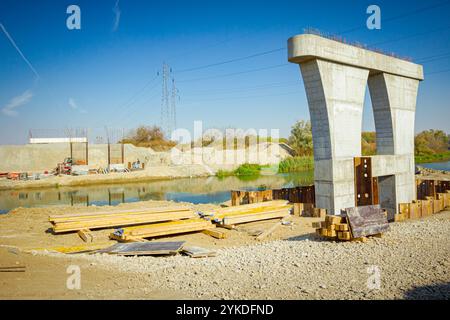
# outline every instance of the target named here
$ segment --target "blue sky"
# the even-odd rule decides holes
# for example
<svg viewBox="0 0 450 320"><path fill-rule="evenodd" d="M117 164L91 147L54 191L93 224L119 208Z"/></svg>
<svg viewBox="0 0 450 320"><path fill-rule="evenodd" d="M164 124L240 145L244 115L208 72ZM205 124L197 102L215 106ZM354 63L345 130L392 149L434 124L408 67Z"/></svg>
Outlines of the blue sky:
<svg viewBox="0 0 450 320"><path fill-rule="evenodd" d="M96 135L102 135L104 126L129 129L141 125L160 124L161 104L161 77L156 76L164 61L170 65L179 91L177 106L177 126L192 130L194 120L202 120L205 128L279 128L282 136L287 136L295 120L309 118L305 93L298 66L287 63L287 52L282 50L230 63L194 70L190 69L285 47L289 37L302 32L306 26L335 34L350 30L343 35L346 39L367 44L424 62L425 80L419 86L415 132L430 128L440 129L450 132L450 1L299 1L139 1L135 0L69 1L44 1L0 0L0 20L11 39L0 28L0 144L26 143L29 129L57 129L87 127ZM365 27L367 18L366 9L372 3L381 7L382 30L369 30ZM81 8L81 30L67 30L67 6L75 4ZM363 129L373 130L373 118L367 93Z"/></svg>

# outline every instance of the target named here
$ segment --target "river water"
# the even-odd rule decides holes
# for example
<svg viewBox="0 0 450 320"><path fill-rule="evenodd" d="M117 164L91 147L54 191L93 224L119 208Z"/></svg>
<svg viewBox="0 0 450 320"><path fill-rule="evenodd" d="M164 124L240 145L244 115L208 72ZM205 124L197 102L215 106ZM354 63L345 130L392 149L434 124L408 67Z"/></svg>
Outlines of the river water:
<svg viewBox="0 0 450 320"><path fill-rule="evenodd" d="M233 177L219 178L215 177L201 178L189 178L160 181L118 184L53 188L44 189L14 190L0 191L0 213L5 213L17 207L40 207L62 205L78 206L103 205L116 205L122 203L152 200L171 200L179 202L204 203L220 203L230 199L230 190L254 190L270 188L290 187L313 184L313 171L299 173L268 175L262 175L258 177Z"/></svg>
<svg viewBox="0 0 450 320"><path fill-rule="evenodd" d="M215 177L201 178L192 178L134 183L87 186L77 187L68 187L28 190L16 190L0 191L0 213L5 213L17 207L40 207L60 205L80 206L101 205L116 205L120 203L133 202L149 200L169 200L196 203L220 203L230 199L230 190L255 190L267 188L278 188L308 185L313 183L313 171L299 173L281 174L242 178L234 177L219 178ZM450 170L450 161L445 162L419 164L424 167L440 170Z"/></svg>
<svg viewBox="0 0 450 320"><path fill-rule="evenodd" d="M441 162L427 163L419 164L419 166L421 166L432 169L437 170L441 170L450 171L450 161L445 161L447 162Z"/></svg>

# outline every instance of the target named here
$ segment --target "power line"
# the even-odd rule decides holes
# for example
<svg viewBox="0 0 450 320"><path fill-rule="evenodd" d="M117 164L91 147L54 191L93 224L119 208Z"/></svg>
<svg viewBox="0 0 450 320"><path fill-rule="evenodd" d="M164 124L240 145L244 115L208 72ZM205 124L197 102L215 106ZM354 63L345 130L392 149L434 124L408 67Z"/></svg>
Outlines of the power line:
<svg viewBox="0 0 450 320"><path fill-rule="evenodd" d="M402 18L420 13L440 7L446 5L450 3L450 0L448 0L443 2L436 4L420 8L417 9L407 13L395 16L388 18L382 20L383 23L390 22L401 19ZM366 26L359 26L357 27L351 28L346 30L339 33L337 34L341 35L351 33L366 28Z"/></svg>
<svg viewBox="0 0 450 320"><path fill-rule="evenodd" d="M441 59L445 58L450 55L450 52L446 52L448 53L443 53L420 58L415 60L421 63L426 63L432 61Z"/></svg>
<svg viewBox="0 0 450 320"><path fill-rule="evenodd" d="M285 63L284 64L272 65L272 66L254 69L238 72L225 74L207 77L184 80L177 81L183 83L187 82L191 82L205 80L214 79L219 78L232 76L249 73L257 72L266 70L271 69L283 67L290 65L291 64Z"/></svg>
<svg viewBox="0 0 450 320"><path fill-rule="evenodd" d="M127 106L123 108L121 114L120 118L113 122L113 124L116 124L123 121L123 119L127 117L128 115L132 113L132 111L136 108L136 104L136 102L139 100L135 100ZM150 92L157 87L158 87L159 83L157 83L151 87L150 88L147 92ZM144 101L144 104L147 100L148 102L148 99ZM152 94L151 98L154 97ZM138 106L140 106L141 105L137 105Z"/></svg>
<svg viewBox="0 0 450 320"><path fill-rule="evenodd" d="M433 72L427 73L426 72L425 76L434 75L432 74L437 74L441 73L450 72L450 69L446 69L442 70L438 70Z"/></svg>
<svg viewBox="0 0 450 320"><path fill-rule="evenodd" d="M227 100L244 99L250 99L262 97L282 96L284 96L296 94L302 94L302 91L295 91L293 92L282 93L276 94L256 95L248 96L228 97L224 98L219 98L205 99L197 100L190 102L191 104L197 102L217 101Z"/></svg>
<svg viewBox="0 0 450 320"><path fill-rule="evenodd" d="M420 33L413 34L405 36L395 39L388 40L376 43L370 44L368 45L370 46L374 46L381 45L385 44L399 41L415 37L429 34L448 29L450 28L450 26L444 26L446 27L442 27L428 31Z"/></svg>
<svg viewBox="0 0 450 320"><path fill-rule="evenodd" d="M254 86L247 87L231 88L228 90L208 90L194 91L190 91L191 95L204 95L213 94L228 93L239 92L256 90L268 88L284 87L297 85L301 83L299 79L296 81L278 82L258 85Z"/></svg>
<svg viewBox="0 0 450 320"><path fill-rule="evenodd" d="M192 71L204 69L212 67L226 64L245 60L250 59L261 56L266 55L273 53L282 51L288 49L285 47L281 47L283 48L279 48L267 51L257 53L247 56L219 62L191 68L185 69L176 72L179 73L190 72Z"/></svg>

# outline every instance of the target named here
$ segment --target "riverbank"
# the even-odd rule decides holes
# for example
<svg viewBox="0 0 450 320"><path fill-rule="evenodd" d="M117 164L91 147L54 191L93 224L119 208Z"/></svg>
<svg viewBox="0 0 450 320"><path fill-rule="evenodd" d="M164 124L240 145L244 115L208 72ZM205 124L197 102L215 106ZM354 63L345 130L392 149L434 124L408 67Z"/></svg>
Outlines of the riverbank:
<svg viewBox="0 0 450 320"><path fill-rule="evenodd" d="M418 164L429 163L438 162L442 162L449 161L450 159L450 151L446 151L448 152L432 154L427 155L415 156L415 163Z"/></svg>
<svg viewBox="0 0 450 320"><path fill-rule="evenodd" d="M0 179L0 190L18 190L25 189L48 188L68 187L110 184L118 184L130 182L141 182L163 180L168 180L180 178L205 177L215 174L205 166L197 165L185 165L183 166L155 166L146 168L145 170L126 173L93 174L81 176L69 176L67 175L53 176L40 180L31 180L17 181L5 179Z"/></svg>

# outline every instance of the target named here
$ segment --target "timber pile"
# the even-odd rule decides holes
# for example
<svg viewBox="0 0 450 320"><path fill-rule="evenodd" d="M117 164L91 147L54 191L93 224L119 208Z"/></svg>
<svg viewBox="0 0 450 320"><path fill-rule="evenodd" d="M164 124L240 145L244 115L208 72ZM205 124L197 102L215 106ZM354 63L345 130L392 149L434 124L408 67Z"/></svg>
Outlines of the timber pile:
<svg viewBox="0 0 450 320"><path fill-rule="evenodd" d="M245 205L231 207L225 208L221 208L200 214L206 219L210 219L222 227L232 228L234 225L244 223L265 220L285 217L291 214L292 205L289 205L287 201L283 200L276 201L270 201Z"/></svg>
<svg viewBox="0 0 450 320"><path fill-rule="evenodd" d="M345 216L329 215L325 215L325 221L315 222L313 223L313 227L316 228L316 234L320 236L335 240L337 239L347 241L352 239L350 228L347 222L347 218Z"/></svg>
<svg viewBox="0 0 450 320"><path fill-rule="evenodd" d="M149 208L132 210L120 211L116 210L112 211L63 215L55 216L50 216L49 219L53 226L53 231L57 233L82 230L87 231L92 229L96 229L116 227L144 224L167 221L193 218L197 216L191 209L184 207L163 207L159 208Z"/></svg>
<svg viewBox="0 0 450 320"><path fill-rule="evenodd" d="M164 236L192 232L197 232L211 229L216 227L210 221L200 218L194 218L183 220L149 224L117 229L110 236L111 239L117 240L122 242L139 241L144 238L152 238L160 236Z"/></svg>
<svg viewBox="0 0 450 320"><path fill-rule="evenodd" d="M444 193L436 193L436 198L432 196L426 196L426 200L418 200L411 203L399 203L399 213L395 214L394 221L398 222L403 221L409 219L417 219L441 212L447 208L450 208L450 189Z"/></svg>

